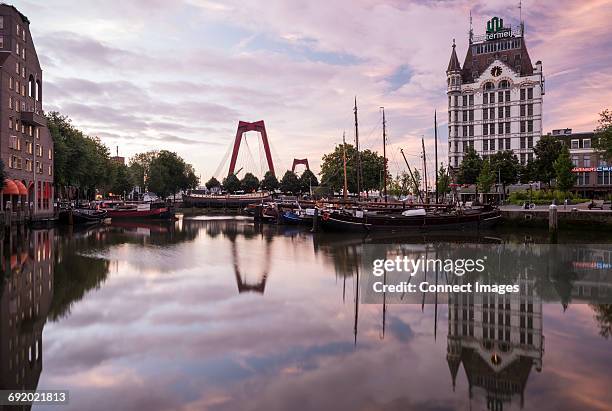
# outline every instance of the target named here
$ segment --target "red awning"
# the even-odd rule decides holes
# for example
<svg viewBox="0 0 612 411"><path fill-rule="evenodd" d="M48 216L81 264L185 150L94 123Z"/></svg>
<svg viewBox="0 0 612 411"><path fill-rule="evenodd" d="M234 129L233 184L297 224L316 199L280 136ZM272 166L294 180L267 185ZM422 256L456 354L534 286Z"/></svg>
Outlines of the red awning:
<svg viewBox="0 0 612 411"><path fill-rule="evenodd" d="M6 195L19 195L19 190L16 184L11 180L4 180L3 194Z"/></svg>
<svg viewBox="0 0 612 411"><path fill-rule="evenodd" d="M22 182L18 180L14 180L14 182L17 187L19 191L19 195L26 196L27 196L28 192L27 188L25 186Z"/></svg>

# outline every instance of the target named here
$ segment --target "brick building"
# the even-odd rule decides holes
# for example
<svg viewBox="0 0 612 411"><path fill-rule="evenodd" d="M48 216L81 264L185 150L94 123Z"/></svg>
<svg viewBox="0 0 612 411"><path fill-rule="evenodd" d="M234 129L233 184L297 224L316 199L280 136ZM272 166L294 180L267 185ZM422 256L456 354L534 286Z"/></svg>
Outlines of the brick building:
<svg viewBox="0 0 612 411"><path fill-rule="evenodd" d="M2 188L2 206L5 210L9 201L12 207L30 207L32 212L39 217L53 213L53 144L43 112L43 84L42 71L29 29L30 21L13 6L1 3L0 8L0 157L4 163L7 178Z"/></svg>
<svg viewBox="0 0 612 411"><path fill-rule="evenodd" d="M557 129L547 134L554 136L560 140L569 148L570 156L575 167L572 171L577 175L576 183L572 191L585 198L590 198L601 199L612 194L612 165L608 164L604 158L592 148L595 138L594 132L579 132L575 133L569 128L564 129Z"/></svg>

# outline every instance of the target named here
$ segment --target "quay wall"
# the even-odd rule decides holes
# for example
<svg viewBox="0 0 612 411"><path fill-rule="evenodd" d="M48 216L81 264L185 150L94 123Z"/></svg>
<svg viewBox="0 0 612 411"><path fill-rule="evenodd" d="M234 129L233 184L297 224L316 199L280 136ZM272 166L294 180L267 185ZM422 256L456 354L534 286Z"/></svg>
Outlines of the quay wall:
<svg viewBox="0 0 612 411"><path fill-rule="evenodd" d="M612 230L612 211L608 210L578 210L574 211L558 208L558 224L559 228L585 229ZM549 210L501 210L503 224L507 226L536 227L548 227Z"/></svg>

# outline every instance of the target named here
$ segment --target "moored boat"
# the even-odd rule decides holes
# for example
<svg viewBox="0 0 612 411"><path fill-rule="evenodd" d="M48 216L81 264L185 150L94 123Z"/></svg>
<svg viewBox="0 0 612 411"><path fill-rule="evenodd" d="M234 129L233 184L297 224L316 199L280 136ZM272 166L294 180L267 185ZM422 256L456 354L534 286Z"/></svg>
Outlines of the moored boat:
<svg viewBox="0 0 612 411"><path fill-rule="evenodd" d="M372 213L364 210L346 211L341 210L329 211L324 211L321 216L321 227L326 230L347 231L375 231L379 230L402 231L464 230L489 228L500 220L501 216L499 210L489 207L483 207L482 209L464 210L453 210L449 212L416 212L411 215L386 214Z"/></svg>
<svg viewBox="0 0 612 411"><path fill-rule="evenodd" d="M75 225L88 225L99 224L109 217L106 210L102 210L81 208L75 208L71 209L64 209L59 212L59 220L62 224Z"/></svg>
<svg viewBox="0 0 612 411"><path fill-rule="evenodd" d="M107 215L114 220L117 219L174 219L174 212L166 203L136 203L132 204L128 203L129 204L117 205L116 207L107 209Z"/></svg>

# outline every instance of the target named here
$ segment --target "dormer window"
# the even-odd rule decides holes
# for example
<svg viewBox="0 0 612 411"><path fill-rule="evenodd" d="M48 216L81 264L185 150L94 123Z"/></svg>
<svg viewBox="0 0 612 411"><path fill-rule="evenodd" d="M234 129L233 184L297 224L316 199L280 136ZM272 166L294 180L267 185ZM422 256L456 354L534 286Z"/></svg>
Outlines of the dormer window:
<svg viewBox="0 0 612 411"><path fill-rule="evenodd" d="M583 148L588 149L592 148L591 147L591 139L583 139Z"/></svg>
<svg viewBox="0 0 612 411"><path fill-rule="evenodd" d="M571 142L571 149L578 149L579 147L579 140L577 139L572 139Z"/></svg>

